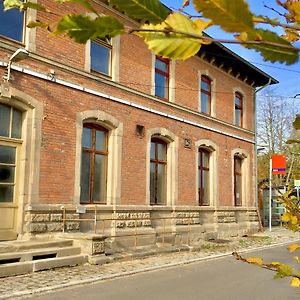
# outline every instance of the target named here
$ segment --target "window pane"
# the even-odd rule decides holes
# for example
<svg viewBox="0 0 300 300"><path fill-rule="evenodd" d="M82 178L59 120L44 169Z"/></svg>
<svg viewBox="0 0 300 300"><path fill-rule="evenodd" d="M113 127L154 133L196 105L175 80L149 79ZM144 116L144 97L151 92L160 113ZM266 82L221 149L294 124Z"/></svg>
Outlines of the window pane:
<svg viewBox="0 0 300 300"><path fill-rule="evenodd" d="M157 143L157 148L158 160L165 161L166 161L166 144Z"/></svg>
<svg viewBox="0 0 300 300"><path fill-rule="evenodd" d="M106 150L107 146L106 148L106 132L98 130L96 132L96 149L99 150Z"/></svg>
<svg viewBox="0 0 300 300"><path fill-rule="evenodd" d="M9 137L10 121L10 119L11 107L4 105L0 104L0 136L2 136Z"/></svg>
<svg viewBox="0 0 300 300"><path fill-rule="evenodd" d="M241 103L241 98L237 96L235 96L235 104L239 106L241 106L242 102Z"/></svg>
<svg viewBox="0 0 300 300"><path fill-rule="evenodd" d="M235 175L235 203L236 201L235 205L241 205L241 176L237 175Z"/></svg>
<svg viewBox="0 0 300 300"><path fill-rule="evenodd" d="M15 109L13 109L13 113L12 128L12 135L11 137L15 138L19 138L20 140L21 136L22 118L22 112L19 111Z"/></svg>
<svg viewBox="0 0 300 300"><path fill-rule="evenodd" d="M155 76L155 96L157 96L163 98L167 98L168 96L167 90L168 88L168 82L166 77L160 74L156 73Z"/></svg>
<svg viewBox="0 0 300 300"><path fill-rule="evenodd" d="M4 2L0 1L0 35L2 35L15 40L18 41L22 42L23 38L23 23L24 13L19 11L18 9L12 9L5 12L3 10L3 3Z"/></svg>
<svg viewBox="0 0 300 300"><path fill-rule="evenodd" d="M201 93L201 112L205 113L209 113L210 109L210 102L209 104L210 99L208 95L204 93Z"/></svg>
<svg viewBox="0 0 300 300"><path fill-rule="evenodd" d="M91 43L91 70L103 73L109 75L110 75L110 55L111 49L106 47L105 46L93 41Z"/></svg>
<svg viewBox="0 0 300 300"><path fill-rule="evenodd" d="M0 184L3 183L14 183L15 167L11 166L1 166L0 164Z"/></svg>
<svg viewBox="0 0 300 300"><path fill-rule="evenodd" d="M201 89L205 90L206 91L210 91L210 84L207 82L202 80L201 83Z"/></svg>
<svg viewBox="0 0 300 300"><path fill-rule="evenodd" d="M161 164L158 164L157 169L157 204L164 204L165 202L165 165Z"/></svg>
<svg viewBox="0 0 300 300"><path fill-rule="evenodd" d="M237 157L236 156L234 162L235 168L235 172L241 173L241 159L240 159Z"/></svg>
<svg viewBox="0 0 300 300"><path fill-rule="evenodd" d="M92 146L92 129L88 128L83 127L85 128L83 128L82 139L82 147L89 148L93 147Z"/></svg>
<svg viewBox="0 0 300 300"><path fill-rule="evenodd" d="M14 186L6 186L0 185L0 203L14 202L13 201L14 195Z"/></svg>
<svg viewBox="0 0 300 300"><path fill-rule="evenodd" d="M90 153L84 152L82 153L81 172L81 190L80 199L81 203L90 203L89 199L90 179L90 163L91 157Z"/></svg>
<svg viewBox="0 0 300 300"><path fill-rule="evenodd" d="M16 148L7 146L0 145L0 163L13 164L15 164Z"/></svg>
<svg viewBox="0 0 300 300"><path fill-rule="evenodd" d="M155 64L155 68L156 68L162 71L167 73L168 71L168 63L162 61L158 59L156 59Z"/></svg>
<svg viewBox="0 0 300 300"><path fill-rule="evenodd" d="M209 171L205 171L205 169L202 174L203 178L202 176L202 205L209 205Z"/></svg>
<svg viewBox="0 0 300 300"><path fill-rule="evenodd" d="M103 155L95 155L94 176L94 187L93 198L93 202L98 202L105 203L106 201L106 175L107 161L107 157Z"/></svg>
<svg viewBox="0 0 300 300"><path fill-rule="evenodd" d="M151 142L151 146L150 157L151 159L155 159L156 158L155 155L155 144L156 146L155 142Z"/></svg>
<svg viewBox="0 0 300 300"><path fill-rule="evenodd" d="M202 151L202 166L205 168L209 168L209 153L205 151Z"/></svg>
<svg viewBox="0 0 300 300"><path fill-rule="evenodd" d="M155 204L155 165L154 163L150 163L150 202L151 204Z"/></svg>
<svg viewBox="0 0 300 300"><path fill-rule="evenodd" d="M241 126L241 110L237 110L236 108L235 113L235 125L240 126Z"/></svg>

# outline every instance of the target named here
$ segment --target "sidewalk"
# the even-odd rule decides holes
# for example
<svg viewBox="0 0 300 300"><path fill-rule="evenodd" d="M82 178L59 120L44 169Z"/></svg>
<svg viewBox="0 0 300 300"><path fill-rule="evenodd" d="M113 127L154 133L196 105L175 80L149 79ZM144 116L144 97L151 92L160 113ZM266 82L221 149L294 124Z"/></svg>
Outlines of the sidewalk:
<svg viewBox="0 0 300 300"><path fill-rule="evenodd" d="M281 227L272 228L272 233L267 229L263 232L258 233L252 236L241 238L234 238L230 240L219 240L212 242L204 242L197 246L195 251L189 251L168 253L135 259L115 261L104 265L85 265L73 267L66 267L24 275L4 278L1 278L0 291L0 299L15 299L19 297L34 294L50 291L56 289L104 280L142 272L195 262L210 259L231 255L233 251L245 252L274 246L275 245L286 244L300 239L300 232L295 233L287 230Z"/></svg>

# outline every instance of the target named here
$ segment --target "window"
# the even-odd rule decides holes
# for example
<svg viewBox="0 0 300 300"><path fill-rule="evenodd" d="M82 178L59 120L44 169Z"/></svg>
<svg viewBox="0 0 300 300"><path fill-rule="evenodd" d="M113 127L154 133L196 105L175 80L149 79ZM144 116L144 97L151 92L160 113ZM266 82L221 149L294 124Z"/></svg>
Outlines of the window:
<svg viewBox="0 0 300 300"><path fill-rule="evenodd" d="M106 204L107 172L108 144L108 131L104 128L98 125L90 124L85 124L83 128L82 139L82 148L81 171L81 185L80 202L83 204L95 203Z"/></svg>
<svg viewBox="0 0 300 300"><path fill-rule="evenodd" d="M169 99L169 60L161 57L156 56L155 63L155 96L165 99Z"/></svg>
<svg viewBox="0 0 300 300"><path fill-rule="evenodd" d="M205 149L201 148L199 149L198 168L198 193L199 205L209 205L209 176L210 178L209 169L209 165L210 153Z"/></svg>
<svg viewBox="0 0 300 300"><path fill-rule="evenodd" d="M202 75L201 78L201 108L200 108L202 113L211 114L211 79L206 76Z"/></svg>
<svg viewBox="0 0 300 300"><path fill-rule="evenodd" d="M243 97L240 93L236 92L235 95L235 125L242 127L243 109Z"/></svg>
<svg viewBox="0 0 300 300"><path fill-rule="evenodd" d="M242 160L240 157L236 156L234 156L234 198L235 206L241 206L242 204L242 196L241 198L242 192Z"/></svg>
<svg viewBox="0 0 300 300"><path fill-rule="evenodd" d="M0 203L14 202L14 199L16 179L17 146L18 147L17 143L15 143L15 139L21 139L22 113L18 110L12 107L1 104L0 103ZM3 142L1 138L4 137Z"/></svg>
<svg viewBox="0 0 300 300"><path fill-rule="evenodd" d="M94 41L91 41L91 47L90 51L91 59L91 71L102 73L109 76L111 75L111 53L112 49L111 42L109 39L98 39Z"/></svg>
<svg viewBox="0 0 300 300"><path fill-rule="evenodd" d="M4 12L4 8L3 1L0 0L0 35L7 37L16 41L23 42L23 35L24 17L24 13L19 11L18 9L11 9L7 11Z"/></svg>
<svg viewBox="0 0 300 300"><path fill-rule="evenodd" d="M153 138L151 140L150 167L150 205L160 205L165 204L166 200L166 177L167 155L167 144L159 139Z"/></svg>

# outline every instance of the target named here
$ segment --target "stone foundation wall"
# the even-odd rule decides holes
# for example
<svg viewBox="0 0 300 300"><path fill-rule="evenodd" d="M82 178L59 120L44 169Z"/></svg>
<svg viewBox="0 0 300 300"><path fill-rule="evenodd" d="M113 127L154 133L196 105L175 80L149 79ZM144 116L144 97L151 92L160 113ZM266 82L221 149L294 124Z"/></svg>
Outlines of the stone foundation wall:
<svg viewBox="0 0 300 300"><path fill-rule="evenodd" d="M202 240L240 236L257 231L259 227L257 213L255 209L237 208L221 208L217 210L213 208L193 207L178 207L175 209L168 208L146 207L139 209L138 207L124 208L121 207L116 211L107 207L99 207L97 210L97 220L96 233L94 225L95 212L92 208L86 210L82 213L77 213L75 208L66 209L66 219L73 219L66 222L64 230L65 234L80 233L86 240L91 239L85 247L93 254L119 252L124 251L128 248L153 245L161 242L176 245L192 243L196 243ZM34 235L50 233L63 233L63 211L49 207L37 210L32 209L27 211L25 217L25 232ZM81 221L80 223L79 219L87 219L91 221ZM93 238L97 236L97 240Z"/></svg>

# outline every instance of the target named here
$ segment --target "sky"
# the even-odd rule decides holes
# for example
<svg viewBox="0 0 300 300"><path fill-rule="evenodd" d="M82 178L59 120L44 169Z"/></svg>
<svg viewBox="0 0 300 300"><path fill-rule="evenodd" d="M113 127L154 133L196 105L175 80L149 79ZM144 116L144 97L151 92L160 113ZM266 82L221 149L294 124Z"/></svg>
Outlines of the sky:
<svg viewBox="0 0 300 300"><path fill-rule="evenodd" d="M279 81L279 84L272 86L272 93L279 96L290 98L293 103L297 104L298 110L300 113L300 97L297 97L298 101L295 102L292 98L297 94L300 94L300 59L298 63L291 65L267 62L263 60L262 56L256 51L247 49L239 45L224 44L227 47L257 67ZM270 9L265 8L264 5L274 8L279 8L275 0L267 0L263 1L259 0L248 0L247 2L249 5L252 12L259 15L266 15L272 18L278 17L278 15ZM215 26L214 27L206 31L211 37L218 39L226 39L233 37L229 34L224 32ZM162 0L161 2L172 9L175 10L181 7L183 0ZM194 14L195 12L188 8L187 12ZM266 91L262 91L259 95L266 93Z"/></svg>

